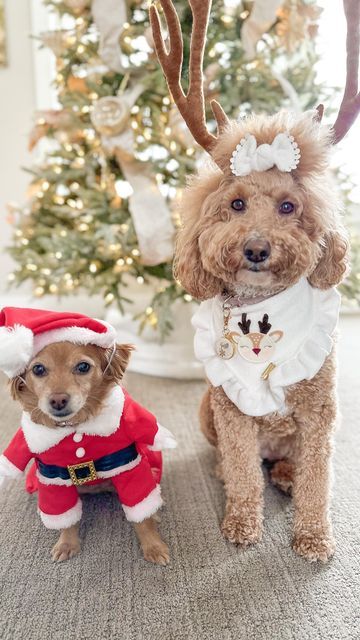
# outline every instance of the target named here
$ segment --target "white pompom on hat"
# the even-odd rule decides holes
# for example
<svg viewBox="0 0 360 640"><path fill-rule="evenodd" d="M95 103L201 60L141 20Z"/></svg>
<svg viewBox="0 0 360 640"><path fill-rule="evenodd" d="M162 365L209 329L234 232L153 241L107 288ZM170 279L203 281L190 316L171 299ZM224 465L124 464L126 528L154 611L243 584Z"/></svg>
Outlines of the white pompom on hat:
<svg viewBox="0 0 360 640"><path fill-rule="evenodd" d="M4 307L0 313L0 368L10 379L23 373L33 357L47 345L65 341L80 345L93 344L105 348L112 347L116 341L116 331L111 325L102 320L93 319L81 314L66 312L61 313L36 309L9 307Z"/></svg>

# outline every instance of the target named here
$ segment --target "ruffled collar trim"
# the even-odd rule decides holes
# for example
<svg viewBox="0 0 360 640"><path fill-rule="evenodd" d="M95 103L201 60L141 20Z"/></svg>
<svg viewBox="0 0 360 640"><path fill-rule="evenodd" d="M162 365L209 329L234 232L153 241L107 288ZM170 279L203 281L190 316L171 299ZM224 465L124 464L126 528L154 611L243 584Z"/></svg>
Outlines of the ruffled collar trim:
<svg viewBox="0 0 360 640"><path fill-rule="evenodd" d="M50 427L36 423L32 421L29 413L23 411L21 425L27 445L32 453L41 453L56 445L69 435L76 433L81 433L87 435L108 436L115 432L118 428L123 411L125 399L124 393L121 387L115 386L109 393L106 399L104 400L102 409L100 413L75 427L70 426L66 427Z"/></svg>
<svg viewBox="0 0 360 640"><path fill-rule="evenodd" d="M275 412L286 413L285 391L288 386L315 376L332 350L333 342L332 336L337 324L341 297L334 288L323 291L312 287L305 277L292 287L266 300L231 310L229 330L234 333L234 356L228 360L219 357L216 347L217 340L222 337L223 323L222 298L218 296L202 303L192 319L195 330L195 354L204 364L207 377L214 386L222 386L226 394L243 413L254 416L260 416ZM270 361L275 366L266 381L261 377ZM267 360L266 351L271 355Z"/></svg>

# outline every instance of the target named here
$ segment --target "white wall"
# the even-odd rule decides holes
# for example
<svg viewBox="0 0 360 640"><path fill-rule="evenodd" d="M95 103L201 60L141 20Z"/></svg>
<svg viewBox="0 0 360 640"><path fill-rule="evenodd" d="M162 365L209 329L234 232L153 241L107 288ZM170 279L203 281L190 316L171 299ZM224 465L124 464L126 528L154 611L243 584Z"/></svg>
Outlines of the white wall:
<svg viewBox="0 0 360 640"><path fill-rule="evenodd" d="M0 275L0 306L28 306L46 308L72 309L86 313L100 315L103 311L103 303L101 297L97 296L90 297L85 293L58 301L52 296L33 299L31 293L32 287L30 282L26 282L21 288L8 288L7 275L16 265L5 250L11 240L12 226L6 222L7 214L6 203L13 201L22 204L26 199L26 192L32 177L20 168L31 167L34 162L35 151L32 155L27 151L29 133L33 125L34 110L39 109L47 109L56 107L56 92L49 86L54 75L54 57L48 48L39 51L39 43L30 36L59 26L56 17L48 12L41 0L6 0L6 27L8 66L0 69Z"/></svg>
<svg viewBox="0 0 360 640"><path fill-rule="evenodd" d="M30 25L30 4L21 0L7 0L5 4L6 14L6 31L8 66L0 69L0 223L0 294L4 292L6 285L6 274L12 270L12 262L10 258L5 252L5 248L9 243L11 235L11 226L6 223L7 212L6 203L10 201L22 202L29 182L29 175L22 171L20 166L31 166L31 157L27 150L28 134L32 125L32 118L35 106L32 43L29 36L31 30Z"/></svg>

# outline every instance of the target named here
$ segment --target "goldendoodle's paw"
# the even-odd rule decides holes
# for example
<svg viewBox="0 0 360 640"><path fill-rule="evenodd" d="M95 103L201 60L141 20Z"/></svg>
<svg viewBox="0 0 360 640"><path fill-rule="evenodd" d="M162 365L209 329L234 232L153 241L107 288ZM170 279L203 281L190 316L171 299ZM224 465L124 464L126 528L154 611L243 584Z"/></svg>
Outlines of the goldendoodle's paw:
<svg viewBox="0 0 360 640"><path fill-rule="evenodd" d="M259 508L247 503L233 503L228 508L221 527L222 533L226 539L233 543L238 544L244 547L254 544L260 541L262 537L262 518L259 512Z"/></svg>
<svg viewBox="0 0 360 640"><path fill-rule="evenodd" d="M54 562L61 562L70 559L75 556L80 552L80 542L65 542L59 540L54 546L51 551L51 557Z"/></svg>
<svg viewBox="0 0 360 640"><path fill-rule="evenodd" d="M275 463L270 472L270 477L271 483L286 494L291 495L293 486L294 466L289 462L285 460L280 460Z"/></svg>
<svg viewBox="0 0 360 640"><path fill-rule="evenodd" d="M170 560L170 555L168 546L161 539L148 545L142 548L144 559L148 561L158 565L165 566L169 564Z"/></svg>
<svg viewBox="0 0 360 640"><path fill-rule="evenodd" d="M317 530L316 531L306 530L306 531L297 533L294 538L293 543L293 549L297 554L311 562L321 561L321 562L326 563L333 555L335 551L335 542L333 538L330 534Z"/></svg>

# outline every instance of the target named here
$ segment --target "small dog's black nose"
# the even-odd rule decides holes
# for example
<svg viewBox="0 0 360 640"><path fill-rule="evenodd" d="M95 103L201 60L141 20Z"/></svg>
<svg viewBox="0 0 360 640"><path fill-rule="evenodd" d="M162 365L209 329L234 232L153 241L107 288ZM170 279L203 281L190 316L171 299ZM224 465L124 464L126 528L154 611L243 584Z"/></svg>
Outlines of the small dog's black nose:
<svg viewBox="0 0 360 640"><path fill-rule="evenodd" d="M49 403L53 410L60 411L64 409L67 405L69 401L70 397L68 394L62 393L53 393L49 398Z"/></svg>
<svg viewBox="0 0 360 640"><path fill-rule="evenodd" d="M271 248L269 242L265 240L257 239L246 241L244 247L243 252L246 259L253 263L257 263L265 261L269 257L271 252Z"/></svg>

